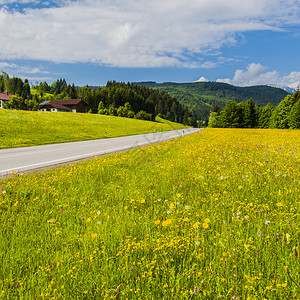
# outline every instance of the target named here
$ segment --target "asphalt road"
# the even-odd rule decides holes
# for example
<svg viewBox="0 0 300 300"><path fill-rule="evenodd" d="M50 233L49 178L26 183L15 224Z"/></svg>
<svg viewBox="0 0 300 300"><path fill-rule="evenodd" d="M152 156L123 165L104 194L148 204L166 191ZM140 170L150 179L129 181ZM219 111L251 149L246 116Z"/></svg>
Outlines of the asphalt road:
<svg viewBox="0 0 300 300"><path fill-rule="evenodd" d="M184 136L201 130L196 128L189 128L187 129L138 135L114 138L67 143L55 144L20 148L0 149L0 177L5 177L15 172L16 173L32 171L42 169L73 162L80 160L127 150L146 145Z"/></svg>

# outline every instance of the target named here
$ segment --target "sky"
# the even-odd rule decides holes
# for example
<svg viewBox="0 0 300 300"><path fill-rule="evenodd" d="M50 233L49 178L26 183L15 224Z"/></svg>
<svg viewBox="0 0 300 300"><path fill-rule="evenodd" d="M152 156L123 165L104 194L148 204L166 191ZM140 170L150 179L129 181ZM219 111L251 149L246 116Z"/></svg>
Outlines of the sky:
<svg viewBox="0 0 300 300"><path fill-rule="evenodd" d="M237 86L266 85L281 87L297 88L300 84L300 0L254 0L248 1L234 0L135 0L0 0L0 70L17 77L26 78L32 83L45 81L50 84L57 79L65 78L68 83L80 86L88 85L103 86L110 80L129 82L145 81L172 82L215 81L230 83Z"/></svg>

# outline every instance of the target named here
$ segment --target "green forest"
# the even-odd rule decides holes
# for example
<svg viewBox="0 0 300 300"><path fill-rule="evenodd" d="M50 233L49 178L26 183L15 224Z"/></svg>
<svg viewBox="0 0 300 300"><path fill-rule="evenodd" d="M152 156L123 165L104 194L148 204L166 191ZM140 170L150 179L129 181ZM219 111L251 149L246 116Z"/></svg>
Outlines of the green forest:
<svg viewBox="0 0 300 300"><path fill-rule="evenodd" d="M55 81L50 85L46 82L37 82L31 86L26 78L24 82L21 78L15 77L10 78L8 74L3 71L0 77L0 92L7 92L14 95L7 105L7 108L37 110L41 102L51 100L76 99L82 99L87 103L88 107L87 112L148 120L155 120L156 115L167 120L191 126L197 126L196 119L192 117L192 113L175 98L162 91L158 91L144 86L139 86L131 83L127 83L112 81L107 82L106 87L76 87L67 83L65 79L59 79Z"/></svg>
<svg viewBox="0 0 300 300"><path fill-rule="evenodd" d="M142 85L147 87L156 89L159 91L163 91L176 98L181 104L185 106L191 111L193 116L198 120L207 121L214 105L217 104L220 109L224 108L227 102L231 100L238 102L242 102L252 98L258 106L263 106L269 103L275 106L289 94L282 89L273 87L265 86L238 87L230 85L230 84L215 82L176 83L168 82L163 83L149 82L138 82L137 85Z"/></svg>
<svg viewBox="0 0 300 300"><path fill-rule="evenodd" d="M300 92L298 89L294 95L288 95L275 107L269 103L264 106L258 107L255 103L252 98L244 102L238 103L232 100L228 102L224 108L221 111L216 103L210 114L208 126L210 127L227 128L266 128L289 129L300 129Z"/></svg>

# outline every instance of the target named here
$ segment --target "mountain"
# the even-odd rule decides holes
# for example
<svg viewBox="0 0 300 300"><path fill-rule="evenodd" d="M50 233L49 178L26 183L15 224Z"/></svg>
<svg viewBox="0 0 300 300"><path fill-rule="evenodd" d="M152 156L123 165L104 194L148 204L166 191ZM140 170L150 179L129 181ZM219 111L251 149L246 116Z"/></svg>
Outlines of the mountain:
<svg viewBox="0 0 300 300"><path fill-rule="evenodd" d="M168 93L171 96L176 98L180 103L188 108L192 112L194 117L199 120L207 120L212 108L216 103L222 109L230 99L237 102L242 102L250 99L251 97L258 106L265 106L268 102L275 106L290 93L280 88L265 86L238 87L226 83L212 82L177 83L170 82L158 83L151 81L146 82L137 82L133 84L144 86Z"/></svg>
<svg viewBox="0 0 300 300"><path fill-rule="evenodd" d="M296 91L296 89L289 87L284 87L283 89L287 92L291 94L294 94Z"/></svg>

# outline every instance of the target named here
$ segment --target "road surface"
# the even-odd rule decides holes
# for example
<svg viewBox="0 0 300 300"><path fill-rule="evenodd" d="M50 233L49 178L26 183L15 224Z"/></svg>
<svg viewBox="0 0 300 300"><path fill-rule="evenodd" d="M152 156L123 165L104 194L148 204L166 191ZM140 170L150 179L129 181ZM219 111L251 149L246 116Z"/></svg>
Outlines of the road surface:
<svg viewBox="0 0 300 300"><path fill-rule="evenodd" d="M114 138L93 140L78 142L64 143L29 147L5 149L0 149L0 177L5 177L15 173L26 172L65 164L80 160L127 150L137 147L159 142L180 137L199 131L201 129L195 128L187 128L187 129L130 136Z"/></svg>

